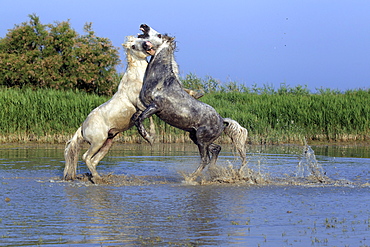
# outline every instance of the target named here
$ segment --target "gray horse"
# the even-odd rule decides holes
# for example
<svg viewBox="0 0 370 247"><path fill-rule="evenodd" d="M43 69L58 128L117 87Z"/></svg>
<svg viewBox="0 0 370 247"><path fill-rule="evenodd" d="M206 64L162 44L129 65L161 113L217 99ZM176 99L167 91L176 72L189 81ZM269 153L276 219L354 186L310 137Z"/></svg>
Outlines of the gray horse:
<svg viewBox="0 0 370 247"><path fill-rule="evenodd" d="M164 35L161 36L162 42L158 42L157 36L155 42L151 42L152 37L147 37L150 32L150 28L144 31L144 35L149 41L142 42L143 47L149 54L153 55L146 70L142 88L140 94L140 98L146 109L139 115L134 116L135 124L143 138L152 143L153 141L143 125L143 120L155 114L162 120L175 127L183 130L189 132L190 138L198 147L201 158L201 163L194 173L190 177L190 181L195 180L201 173L206 166L213 167L218 157L221 147L213 142L224 132L231 138L242 159L242 165L239 171L246 165L246 143L248 132L245 128L241 127L237 122L231 119L221 117L214 108L209 105L197 100L184 91L178 75L178 67L174 57L174 52L176 45L174 38Z"/></svg>

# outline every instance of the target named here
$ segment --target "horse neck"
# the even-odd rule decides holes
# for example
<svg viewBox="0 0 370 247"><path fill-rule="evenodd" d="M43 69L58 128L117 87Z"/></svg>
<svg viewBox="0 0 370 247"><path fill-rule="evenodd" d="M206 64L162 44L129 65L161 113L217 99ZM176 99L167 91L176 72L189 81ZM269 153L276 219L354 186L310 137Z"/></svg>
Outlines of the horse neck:
<svg viewBox="0 0 370 247"><path fill-rule="evenodd" d="M156 51L155 55L151 57L149 64L150 68L153 64L168 64L173 71L178 72L177 64L174 60L173 50L169 46L169 44L165 43L161 44ZM175 70L174 68L175 66Z"/></svg>
<svg viewBox="0 0 370 247"><path fill-rule="evenodd" d="M170 65L171 70L176 77L180 85L182 85L182 83L179 77L179 71L177 62L175 60L174 52L173 48L167 45L164 46L159 48L157 52L158 56L156 63L166 63ZM153 58L156 59L157 55Z"/></svg>
<svg viewBox="0 0 370 247"><path fill-rule="evenodd" d="M178 77L179 71L177 62L176 62L173 53L171 59L172 70L177 77Z"/></svg>
<svg viewBox="0 0 370 247"><path fill-rule="evenodd" d="M135 59L131 57L128 56L127 59L128 62L126 71L125 72L118 87L118 91L128 90L132 89L136 90L136 86L137 87L141 88L145 71L148 64L147 60L145 59Z"/></svg>

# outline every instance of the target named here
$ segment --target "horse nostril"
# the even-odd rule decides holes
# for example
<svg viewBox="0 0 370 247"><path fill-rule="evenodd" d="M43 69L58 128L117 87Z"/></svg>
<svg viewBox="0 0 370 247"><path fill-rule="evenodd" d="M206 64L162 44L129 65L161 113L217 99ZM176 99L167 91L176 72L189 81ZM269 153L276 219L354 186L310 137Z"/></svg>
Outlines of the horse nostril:
<svg viewBox="0 0 370 247"><path fill-rule="evenodd" d="M147 51L153 48L152 47L152 46L150 42L148 41L144 42L143 42L142 46L145 51Z"/></svg>
<svg viewBox="0 0 370 247"><path fill-rule="evenodd" d="M135 45L132 45L131 47L132 49L136 49Z"/></svg>

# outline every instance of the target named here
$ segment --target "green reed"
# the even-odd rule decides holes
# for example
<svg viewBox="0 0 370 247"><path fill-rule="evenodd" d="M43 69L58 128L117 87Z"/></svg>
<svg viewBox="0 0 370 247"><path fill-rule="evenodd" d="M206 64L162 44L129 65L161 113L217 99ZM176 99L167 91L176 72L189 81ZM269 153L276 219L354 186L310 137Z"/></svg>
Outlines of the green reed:
<svg viewBox="0 0 370 247"><path fill-rule="evenodd" d="M280 91L265 93L267 92L247 91L241 92L237 90L208 92L201 100L215 108L221 116L231 118L237 121L250 132L250 143L278 143L301 142L305 139L309 140L332 141L369 140L370 125L370 90L356 90L341 92L326 90L315 93L309 93L304 90L298 92L280 89ZM15 141L39 140L49 142L64 142L73 134L93 109L108 100L110 98L77 91L63 91L47 89L34 90L30 89L16 89L0 88L0 118L0 142ZM166 124L155 117L157 140L163 142L180 142L189 141L187 134ZM116 139L125 142L142 142L143 140L137 133L136 128L132 128ZM55 141L56 136L62 137Z"/></svg>
<svg viewBox="0 0 370 247"><path fill-rule="evenodd" d="M0 106L2 110L0 112L0 135L7 135L28 134L40 136L59 134L68 134L77 128L82 122L90 111L108 99L107 97L102 97L82 92L64 91L48 89L43 89L33 90L29 88L18 89L0 88Z"/></svg>
<svg viewBox="0 0 370 247"><path fill-rule="evenodd" d="M215 93L210 95L206 95L203 100L214 107L222 116L233 118L250 131L250 135L255 137L257 142L285 142L298 141L305 138L311 140L343 141L360 139L362 140L367 139L370 128L370 91L360 90L334 94L330 93L301 95L293 94L260 94L233 92L223 93Z"/></svg>

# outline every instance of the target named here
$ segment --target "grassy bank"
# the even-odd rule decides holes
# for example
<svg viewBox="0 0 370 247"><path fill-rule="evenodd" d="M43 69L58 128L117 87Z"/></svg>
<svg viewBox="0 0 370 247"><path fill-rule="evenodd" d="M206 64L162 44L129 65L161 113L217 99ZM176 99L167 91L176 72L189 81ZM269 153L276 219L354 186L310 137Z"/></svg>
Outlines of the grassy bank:
<svg viewBox="0 0 370 247"><path fill-rule="evenodd" d="M285 92L275 93L239 92L235 91L221 92L209 92L201 100L211 105L224 117L232 118L248 129L250 133L250 142L254 144L267 143L267 144L301 142L305 139L309 141L343 142L350 141L368 141L370 136L370 90L354 90L341 93L330 91L312 94L308 93ZM62 91L47 89L34 90L28 89L16 89L0 88L0 95L0 142L27 142L31 141L53 143L62 143L68 140L84 120L91 110L108 100L110 98L74 91ZM163 142L180 142L189 141L187 134L164 123L156 118L157 140ZM118 137L116 141L127 142L142 142L143 140L137 133L135 127ZM222 141L228 141L226 137Z"/></svg>

